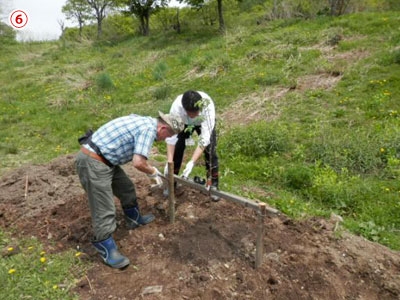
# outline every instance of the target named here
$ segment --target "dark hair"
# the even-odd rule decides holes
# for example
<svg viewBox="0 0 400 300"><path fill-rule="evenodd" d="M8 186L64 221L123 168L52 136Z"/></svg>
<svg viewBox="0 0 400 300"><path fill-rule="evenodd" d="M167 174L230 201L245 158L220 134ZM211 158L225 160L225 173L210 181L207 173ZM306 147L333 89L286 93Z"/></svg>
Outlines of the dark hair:
<svg viewBox="0 0 400 300"><path fill-rule="evenodd" d="M202 98L200 94L199 93L195 91L189 90L184 93L182 97L182 105L185 110L189 112L196 112L200 110L200 106L198 105L196 105Z"/></svg>

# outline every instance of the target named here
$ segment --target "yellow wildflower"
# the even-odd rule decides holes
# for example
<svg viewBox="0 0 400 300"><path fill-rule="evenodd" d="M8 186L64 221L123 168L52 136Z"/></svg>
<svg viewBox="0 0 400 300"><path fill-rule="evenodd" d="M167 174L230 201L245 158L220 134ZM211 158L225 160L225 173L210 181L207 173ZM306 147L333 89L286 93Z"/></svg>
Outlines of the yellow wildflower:
<svg viewBox="0 0 400 300"><path fill-rule="evenodd" d="M33 250L34 247L33 246L29 246L28 249L29 250Z"/></svg>
<svg viewBox="0 0 400 300"><path fill-rule="evenodd" d="M14 251L14 248L13 247L9 247L8 250L9 251Z"/></svg>
<svg viewBox="0 0 400 300"><path fill-rule="evenodd" d="M53 289L57 289L58 287L58 285L53 285Z"/></svg>
<svg viewBox="0 0 400 300"><path fill-rule="evenodd" d="M385 152L385 149L384 148L380 148L380 152L383 153Z"/></svg>
<svg viewBox="0 0 400 300"><path fill-rule="evenodd" d="M83 254L80 252L78 252L74 255L77 257L81 256Z"/></svg>
<svg viewBox="0 0 400 300"><path fill-rule="evenodd" d="M46 262L46 258L45 257L41 257L40 260L41 264L42 263Z"/></svg>
<svg viewBox="0 0 400 300"><path fill-rule="evenodd" d="M15 269L11 269L7 272L10 274L12 274L16 272L16 270Z"/></svg>
<svg viewBox="0 0 400 300"><path fill-rule="evenodd" d="M47 253L45 251L41 251L40 254L40 256L42 256Z"/></svg>

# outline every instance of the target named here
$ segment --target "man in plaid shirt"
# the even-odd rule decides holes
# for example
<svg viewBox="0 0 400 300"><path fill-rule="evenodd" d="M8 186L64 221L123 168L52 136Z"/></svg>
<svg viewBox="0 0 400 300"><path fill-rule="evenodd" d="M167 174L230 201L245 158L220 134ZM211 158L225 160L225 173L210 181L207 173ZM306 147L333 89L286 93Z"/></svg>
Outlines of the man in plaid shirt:
<svg viewBox="0 0 400 300"><path fill-rule="evenodd" d="M129 259L120 253L112 236L116 228L116 209L114 203L114 195L119 198L129 228L133 229L141 225L145 225L153 221L155 217L151 214L142 216L139 210L134 185L120 166L132 160L134 167L148 175L158 186L163 183L159 176L160 172L154 167L148 164L147 160L154 140L160 141L180 132L184 129L184 124L179 116L171 114L164 114L160 112L158 119L140 116L134 114L112 120L101 127L95 133L88 132L80 142L82 146L76 160L76 166L80 181L88 196L94 234L93 245L100 254L106 264L114 268L123 268L130 264Z"/></svg>

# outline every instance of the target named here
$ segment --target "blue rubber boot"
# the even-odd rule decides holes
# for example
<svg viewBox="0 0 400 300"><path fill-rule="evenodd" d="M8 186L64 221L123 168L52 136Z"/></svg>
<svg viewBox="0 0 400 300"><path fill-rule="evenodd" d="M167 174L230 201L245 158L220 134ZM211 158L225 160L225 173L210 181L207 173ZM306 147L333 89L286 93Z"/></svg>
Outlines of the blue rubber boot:
<svg viewBox="0 0 400 300"><path fill-rule="evenodd" d="M134 229L142 225L145 225L151 222L155 219L155 216L151 213L147 215L143 216L141 216L138 205L134 207L129 209L125 209L124 211L125 215L125 219L127 223L128 228L130 229Z"/></svg>
<svg viewBox="0 0 400 300"><path fill-rule="evenodd" d="M108 239L98 242L93 242L93 244L96 249L100 254L103 259L104 263L110 266L110 267L120 269L125 267L129 265L130 263L129 259L123 255L118 251L118 248L112 236L111 235Z"/></svg>

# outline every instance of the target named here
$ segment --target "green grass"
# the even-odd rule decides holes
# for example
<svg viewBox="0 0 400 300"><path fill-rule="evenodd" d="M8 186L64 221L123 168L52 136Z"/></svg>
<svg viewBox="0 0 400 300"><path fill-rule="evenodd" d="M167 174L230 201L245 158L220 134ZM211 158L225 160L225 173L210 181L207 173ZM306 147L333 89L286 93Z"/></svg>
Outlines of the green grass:
<svg viewBox="0 0 400 300"><path fill-rule="evenodd" d="M4 256L0 260L0 284L2 288L0 299L79 299L71 293L71 289L75 286L77 278L82 277L86 268L81 262L81 258L84 254L74 251L70 251L59 254L53 254L45 248L35 239L17 240L0 231L0 247Z"/></svg>
<svg viewBox="0 0 400 300"><path fill-rule="evenodd" d="M216 28L207 28L203 31L184 31L180 36L173 32L155 33L149 37L136 37L119 42L94 44L67 42L65 46L55 42L40 42L11 45L0 50L0 154L5 158L0 161L1 172L28 162L46 162L57 156L77 151L79 147L76 139L89 128L97 128L110 119L131 113L156 116L158 110L167 111L175 96L189 89L204 90L214 99L219 114L232 108L232 103L243 98L259 98L265 102L257 108L267 121L228 130L222 119L217 122L222 128L218 148L221 165L221 188L250 198L258 197L293 217L312 215L329 216L332 211L344 217L346 228L395 249L400 249L399 221L400 129L400 54L399 16L396 12L355 14L334 18L324 16L308 20L279 20L256 24L263 14L256 15L239 18L229 26L226 35L219 35ZM312 88L299 88L301 82L310 77L308 85L333 75L342 77L338 84L329 89L322 85ZM265 91L292 89L276 100ZM195 167L195 173L204 174L203 168Z"/></svg>

